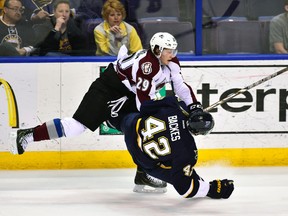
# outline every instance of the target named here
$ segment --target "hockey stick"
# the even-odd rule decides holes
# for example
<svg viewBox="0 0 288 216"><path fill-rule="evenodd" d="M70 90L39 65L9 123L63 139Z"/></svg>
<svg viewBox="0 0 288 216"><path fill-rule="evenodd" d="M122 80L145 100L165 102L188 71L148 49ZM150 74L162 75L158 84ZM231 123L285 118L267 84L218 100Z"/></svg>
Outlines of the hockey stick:
<svg viewBox="0 0 288 216"><path fill-rule="evenodd" d="M204 109L204 111L210 112L208 111L210 111L214 108L230 100L240 94L242 94L247 91L269 80L287 71L288 71L288 67L285 68L270 75L256 82L255 82L248 86L244 88L243 88L236 92L229 95L225 98L215 103Z"/></svg>

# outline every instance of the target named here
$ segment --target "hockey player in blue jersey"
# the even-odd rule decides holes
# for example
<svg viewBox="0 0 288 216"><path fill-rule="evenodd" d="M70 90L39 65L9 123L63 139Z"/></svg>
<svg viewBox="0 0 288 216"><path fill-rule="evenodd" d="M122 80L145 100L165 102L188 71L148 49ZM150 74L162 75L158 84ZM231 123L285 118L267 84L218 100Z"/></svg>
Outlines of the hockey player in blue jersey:
<svg viewBox="0 0 288 216"><path fill-rule="evenodd" d="M228 179L206 182L198 175L194 168L198 157L197 147L194 140L193 135L205 135L210 133L214 126L214 121L212 115L202 109L199 103L195 106L193 110L188 112L185 103L180 102L174 97L167 97L161 100L155 101L150 100L143 103L139 113L132 113L127 115L123 115L117 119L111 119L110 123L114 125L125 134L125 142L134 162L150 175L172 184L178 193L185 198L198 197L207 197L218 199L224 198L225 199L229 198L234 189L233 181ZM135 180L137 182L137 174Z"/></svg>

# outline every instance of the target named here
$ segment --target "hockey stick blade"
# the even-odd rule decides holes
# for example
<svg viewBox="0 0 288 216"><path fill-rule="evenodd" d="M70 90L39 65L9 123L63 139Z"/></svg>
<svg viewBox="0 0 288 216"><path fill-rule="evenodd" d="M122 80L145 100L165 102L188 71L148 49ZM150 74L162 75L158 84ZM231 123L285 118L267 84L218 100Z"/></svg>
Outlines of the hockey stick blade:
<svg viewBox="0 0 288 216"><path fill-rule="evenodd" d="M229 95L225 98L215 103L204 109L204 110L208 112L212 110L214 108L226 102L227 102L233 98L240 94L242 94L247 91L269 80L283 73L288 71L288 67L285 68L270 75L256 82L255 82L248 86L244 88L243 88L236 92Z"/></svg>

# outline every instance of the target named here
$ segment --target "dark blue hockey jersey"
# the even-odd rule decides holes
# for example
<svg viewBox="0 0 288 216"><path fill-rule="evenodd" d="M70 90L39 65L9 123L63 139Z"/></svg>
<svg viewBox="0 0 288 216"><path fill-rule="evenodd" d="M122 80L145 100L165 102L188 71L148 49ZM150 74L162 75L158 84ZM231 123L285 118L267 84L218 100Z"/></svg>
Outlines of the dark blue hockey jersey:
<svg viewBox="0 0 288 216"><path fill-rule="evenodd" d="M184 103L179 103L175 97L167 97L158 101L147 101L142 104L140 114L130 114L123 119L122 130L125 135L125 141L128 149L135 163L141 167L144 171L153 176L172 184L179 194L185 197L193 197L197 194L200 184L205 184L200 196L206 196L208 191L209 185L200 178L194 169L197 159L197 148L193 137L187 127L187 108Z"/></svg>

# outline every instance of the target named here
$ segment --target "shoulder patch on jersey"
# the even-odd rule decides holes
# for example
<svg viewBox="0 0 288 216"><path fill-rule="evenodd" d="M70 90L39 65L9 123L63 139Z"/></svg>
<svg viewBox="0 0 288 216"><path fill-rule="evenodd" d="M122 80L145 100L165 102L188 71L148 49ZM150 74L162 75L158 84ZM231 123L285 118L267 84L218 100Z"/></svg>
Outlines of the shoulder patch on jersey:
<svg viewBox="0 0 288 216"><path fill-rule="evenodd" d="M144 62L141 66L142 71L144 75L150 75L148 74L152 73L152 63L150 62Z"/></svg>

